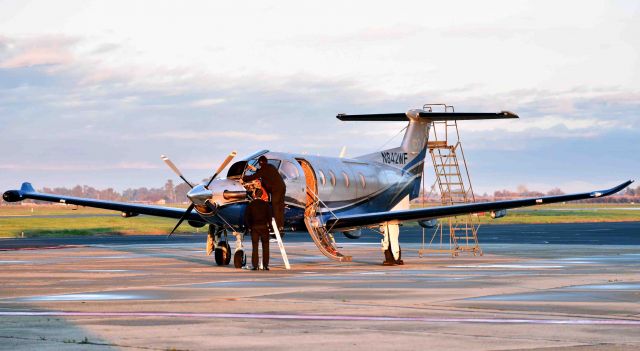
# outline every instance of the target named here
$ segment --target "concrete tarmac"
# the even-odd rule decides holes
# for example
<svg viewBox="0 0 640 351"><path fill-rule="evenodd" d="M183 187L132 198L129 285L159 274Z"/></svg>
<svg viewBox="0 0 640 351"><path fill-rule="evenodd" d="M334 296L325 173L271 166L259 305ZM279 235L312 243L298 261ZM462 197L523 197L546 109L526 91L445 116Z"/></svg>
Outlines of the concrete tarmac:
<svg viewBox="0 0 640 351"><path fill-rule="evenodd" d="M636 350L640 348L640 245L485 244L483 256L418 256L419 243L403 244L404 266L383 267L379 243L341 240L342 251L353 256L354 263L330 262L309 242L299 239L285 243L293 269L285 271L276 243L272 243L271 271L238 270L230 266L219 267L204 253L204 236L202 242L159 240L122 241L0 251L0 350L116 349L139 350L208 350L215 349L258 350L304 349L403 350Z"/></svg>

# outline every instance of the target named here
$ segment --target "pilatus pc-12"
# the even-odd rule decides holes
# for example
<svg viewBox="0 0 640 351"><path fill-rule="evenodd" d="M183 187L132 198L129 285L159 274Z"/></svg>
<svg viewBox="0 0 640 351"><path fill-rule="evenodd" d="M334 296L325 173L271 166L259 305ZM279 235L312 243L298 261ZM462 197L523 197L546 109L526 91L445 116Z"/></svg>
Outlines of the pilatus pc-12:
<svg viewBox="0 0 640 351"><path fill-rule="evenodd" d="M429 112L422 110L411 110L405 113L358 115L341 114L336 117L343 121L407 121L408 125L401 146L353 158L327 157L286 153L262 150L230 165L225 178L216 179L235 156L235 152L230 154L209 180L201 184L190 183L169 159L163 156L163 160L192 188L187 194L192 204L185 209L71 197L37 192L30 183L23 183L20 190L8 190L3 195L4 200L12 202L30 199L55 202L120 211L124 217L147 215L174 218L180 220L172 232L185 220L191 225L197 227L208 225L208 249L215 247L215 260L218 265L229 265L232 254L227 238L229 232L235 236L234 265L239 268L245 261L242 242L244 230L244 213L254 182L244 183L241 178L255 171L258 157L264 156L278 169L286 184L285 205L285 230L306 230L322 253L329 258L340 261L348 261L352 258L339 253L332 234L342 232L348 239L360 238L360 228L376 228L383 236L382 245L386 263L402 263L399 242L399 223L422 221L471 213L488 212L503 214L507 209L544 204L601 197L613 194L627 187L633 181L628 181L610 189L574 194L480 203L471 203L415 209L408 209L409 200L418 197L428 144L429 129L433 121L519 118L512 112L484 113Z"/></svg>

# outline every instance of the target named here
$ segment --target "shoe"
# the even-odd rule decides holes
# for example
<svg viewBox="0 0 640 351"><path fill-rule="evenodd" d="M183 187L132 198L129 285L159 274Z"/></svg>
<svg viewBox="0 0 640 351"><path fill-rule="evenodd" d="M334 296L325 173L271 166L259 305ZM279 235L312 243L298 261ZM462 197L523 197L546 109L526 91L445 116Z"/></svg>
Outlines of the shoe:
<svg viewBox="0 0 640 351"><path fill-rule="evenodd" d="M258 270L258 267L252 267L251 270L256 271L254 270Z"/></svg>
<svg viewBox="0 0 640 351"><path fill-rule="evenodd" d="M268 271L270 270L269 267L266 266L262 269Z"/></svg>

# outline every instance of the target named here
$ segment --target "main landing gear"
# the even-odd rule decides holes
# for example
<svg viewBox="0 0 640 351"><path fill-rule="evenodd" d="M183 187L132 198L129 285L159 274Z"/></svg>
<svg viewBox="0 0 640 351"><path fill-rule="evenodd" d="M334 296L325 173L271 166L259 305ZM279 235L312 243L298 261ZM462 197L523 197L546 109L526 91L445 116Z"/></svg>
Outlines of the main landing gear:
<svg viewBox="0 0 640 351"><path fill-rule="evenodd" d="M381 226L381 231L383 235L382 246L382 250L384 253L385 259L383 265L387 266L394 265L403 265L404 263L401 257L401 249L399 243L399 224L390 224L386 223Z"/></svg>
<svg viewBox="0 0 640 351"><path fill-rule="evenodd" d="M218 266L225 266L230 264L232 256L233 258L235 268L243 268L246 264L246 254L243 248L242 241L244 234L239 232L232 232L232 235L236 237L235 251L232 253L228 240L227 230L221 227L217 227L212 225L209 225L206 250L208 255L214 254L214 260Z"/></svg>

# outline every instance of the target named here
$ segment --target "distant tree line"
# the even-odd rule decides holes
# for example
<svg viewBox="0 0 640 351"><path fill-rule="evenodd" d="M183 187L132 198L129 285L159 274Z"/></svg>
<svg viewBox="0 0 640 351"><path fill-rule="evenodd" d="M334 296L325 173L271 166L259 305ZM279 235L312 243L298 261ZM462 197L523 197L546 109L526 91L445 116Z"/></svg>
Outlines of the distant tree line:
<svg viewBox="0 0 640 351"><path fill-rule="evenodd" d="M77 197L100 199L101 200L150 203L164 202L167 203L183 203L189 201L186 195L190 188L187 184L182 183L175 186L172 180L168 180L163 187L155 188L149 188L145 187L137 188L129 188L121 192L116 191L112 188L103 189L99 189L86 185L77 185L73 188L59 187L51 188L45 187L38 190L42 192Z"/></svg>
<svg viewBox="0 0 640 351"><path fill-rule="evenodd" d="M521 185L514 191L505 189L496 191L491 195L486 193L482 194L476 194L475 197L476 202L483 202L507 200L523 198L548 196L563 195L566 193L557 187L545 193L544 192L528 190L525 186ZM586 200L575 201L581 203L640 203L640 186L634 187L636 188L630 187L614 195ZM433 193L428 196L427 202L440 202L439 194Z"/></svg>

